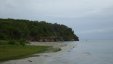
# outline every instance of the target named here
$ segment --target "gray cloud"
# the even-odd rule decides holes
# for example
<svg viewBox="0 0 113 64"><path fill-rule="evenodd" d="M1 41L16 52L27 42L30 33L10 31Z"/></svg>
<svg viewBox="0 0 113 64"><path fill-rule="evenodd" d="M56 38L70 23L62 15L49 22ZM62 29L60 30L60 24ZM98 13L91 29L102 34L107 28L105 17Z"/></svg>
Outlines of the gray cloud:
<svg viewBox="0 0 113 64"><path fill-rule="evenodd" d="M44 20L50 22L55 23L55 22L67 25L68 26L73 28L77 34L81 39L112 39L113 37L112 33L113 31L113 25L112 27L113 21L113 4L113 0L1 0L0 3L0 17L3 18L13 18L22 19L39 20Z"/></svg>

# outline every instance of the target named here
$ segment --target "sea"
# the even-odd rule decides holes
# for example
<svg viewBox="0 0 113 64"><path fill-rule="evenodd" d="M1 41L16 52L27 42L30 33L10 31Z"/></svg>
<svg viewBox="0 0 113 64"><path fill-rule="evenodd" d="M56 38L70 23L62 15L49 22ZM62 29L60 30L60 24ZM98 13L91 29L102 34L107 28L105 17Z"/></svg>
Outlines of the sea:
<svg viewBox="0 0 113 64"><path fill-rule="evenodd" d="M71 49L70 52L66 53L67 54L62 55L58 58L57 58L49 63L47 64L113 64L113 40L82 40L84 41L75 42L76 45L75 48Z"/></svg>

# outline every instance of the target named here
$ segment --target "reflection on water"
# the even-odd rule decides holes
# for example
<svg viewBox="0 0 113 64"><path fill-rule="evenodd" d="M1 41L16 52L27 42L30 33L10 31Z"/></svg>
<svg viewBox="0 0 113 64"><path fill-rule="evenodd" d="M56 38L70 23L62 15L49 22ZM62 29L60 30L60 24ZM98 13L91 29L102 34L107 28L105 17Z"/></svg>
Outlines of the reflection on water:
<svg viewBox="0 0 113 64"><path fill-rule="evenodd" d="M12 61L4 63L2 64L113 64L113 41L109 41L111 40L107 41L85 41L75 42L73 43L78 45L76 47L75 45L69 50L64 52L60 52L56 54L58 55L54 55L54 53L52 57L51 55L46 57L47 56L43 56L30 58L29 59L33 61L32 62L28 62L28 59L23 60L18 60L15 62L16 61Z"/></svg>

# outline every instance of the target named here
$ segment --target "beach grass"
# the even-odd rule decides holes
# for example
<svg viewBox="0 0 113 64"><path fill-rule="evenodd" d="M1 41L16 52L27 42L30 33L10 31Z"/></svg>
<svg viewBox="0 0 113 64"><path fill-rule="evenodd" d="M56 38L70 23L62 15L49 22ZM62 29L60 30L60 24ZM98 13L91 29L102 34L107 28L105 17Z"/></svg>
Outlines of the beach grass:
<svg viewBox="0 0 113 64"><path fill-rule="evenodd" d="M53 47L49 46L41 46L27 45L23 46L19 45L0 45L0 61L5 61L14 59L18 59L28 57L33 54L38 53L39 53L45 52L50 50L57 51L61 49L54 49Z"/></svg>

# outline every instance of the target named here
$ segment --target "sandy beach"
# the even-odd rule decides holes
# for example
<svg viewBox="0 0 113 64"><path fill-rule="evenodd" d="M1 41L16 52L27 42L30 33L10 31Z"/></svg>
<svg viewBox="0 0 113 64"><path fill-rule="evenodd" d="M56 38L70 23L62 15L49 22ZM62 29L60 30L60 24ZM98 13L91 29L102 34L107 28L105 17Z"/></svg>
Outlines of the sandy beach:
<svg viewBox="0 0 113 64"><path fill-rule="evenodd" d="M62 55L67 52L70 52L72 48L73 50L74 46L75 48L76 46L75 42L67 43L69 42L30 42L30 45L34 45L43 46L52 46L56 48L61 48L61 51L55 52L49 52L45 53L35 54L30 57L22 59L12 60L11 60L1 63L0 64L46 64L46 62L50 61L52 58L59 57L61 55ZM49 59L50 57L51 59Z"/></svg>

